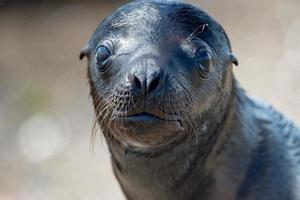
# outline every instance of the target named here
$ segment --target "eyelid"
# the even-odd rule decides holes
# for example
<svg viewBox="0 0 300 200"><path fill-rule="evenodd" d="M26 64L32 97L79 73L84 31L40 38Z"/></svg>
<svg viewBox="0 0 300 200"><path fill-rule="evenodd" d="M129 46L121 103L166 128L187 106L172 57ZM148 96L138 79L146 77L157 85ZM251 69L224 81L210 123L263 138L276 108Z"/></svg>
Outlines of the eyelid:
<svg viewBox="0 0 300 200"><path fill-rule="evenodd" d="M114 53L114 46L112 40L108 39L109 40L105 40L103 41L97 45L96 51L97 53L98 48L102 46L106 47L110 52L112 56Z"/></svg>
<svg viewBox="0 0 300 200"><path fill-rule="evenodd" d="M199 56L205 53L209 54L210 57L212 57L212 53L208 50L204 48L202 48L196 51L196 56Z"/></svg>

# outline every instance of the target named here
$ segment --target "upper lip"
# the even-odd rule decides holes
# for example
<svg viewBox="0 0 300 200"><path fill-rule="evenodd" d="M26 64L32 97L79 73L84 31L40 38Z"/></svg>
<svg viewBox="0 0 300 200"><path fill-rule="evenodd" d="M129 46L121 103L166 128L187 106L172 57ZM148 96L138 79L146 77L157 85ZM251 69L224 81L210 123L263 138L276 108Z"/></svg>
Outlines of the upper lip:
<svg viewBox="0 0 300 200"><path fill-rule="evenodd" d="M179 121L179 117L177 116L169 116L156 113L144 112L137 112L133 113L123 112L115 112L114 115L116 118L123 119L132 119L140 117L149 117L156 118L156 119L170 122Z"/></svg>
<svg viewBox="0 0 300 200"><path fill-rule="evenodd" d="M151 114L146 112L141 112L143 113L139 113L135 114L122 117L120 118L130 118L132 119L142 117L147 117L154 118L160 120L168 121L169 120L160 117L156 115Z"/></svg>

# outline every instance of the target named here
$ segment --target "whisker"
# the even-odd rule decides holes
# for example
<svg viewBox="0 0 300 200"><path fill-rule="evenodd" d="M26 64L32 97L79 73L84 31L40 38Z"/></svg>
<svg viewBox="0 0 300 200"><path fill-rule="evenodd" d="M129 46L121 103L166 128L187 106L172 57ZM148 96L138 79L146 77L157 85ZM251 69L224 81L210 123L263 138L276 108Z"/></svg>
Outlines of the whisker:
<svg viewBox="0 0 300 200"><path fill-rule="evenodd" d="M205 28L209 25L207 24L202 24L200 25L187 37L186 41L189 42L191 41L198 31L198 35L199 34L203 32L204 32Z"/></svg>
<svg viewBox="0 0 300 200"><path fill-rule="evenodd" d="M90 139L90 151L94 152L94 142L97 135L98 135L97 132L100 128L100 126L101 122L99 123L100 118L102 122L104 120L107 113L108 108L111 106L112 102L111 96L108 96L109 99L101 105L101 103L98 103L98 105L95 105L95 113L94 122L92 130L92 133ZM97 102L99 98L94 101ZM103 114L103 113L105 113L104 117ZM101 140L102 142L102 138L101 136Z"/></svg>

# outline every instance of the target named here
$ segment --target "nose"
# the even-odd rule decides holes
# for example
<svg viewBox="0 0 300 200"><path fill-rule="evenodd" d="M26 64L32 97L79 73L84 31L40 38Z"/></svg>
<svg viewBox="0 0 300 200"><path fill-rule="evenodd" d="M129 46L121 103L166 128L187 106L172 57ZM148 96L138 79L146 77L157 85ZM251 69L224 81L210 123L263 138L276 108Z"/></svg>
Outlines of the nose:
<svg viewBox="0 0 300 200"><path fill-rule="evenodd" d="M131 73L128 74L128 79L131 85L137 90L138 90L144 94L152 93L153 92L157 91L163 83L164 81L164 73L162 69L158 67L154 67L150 69L138 70L132 70Z"/></svg>

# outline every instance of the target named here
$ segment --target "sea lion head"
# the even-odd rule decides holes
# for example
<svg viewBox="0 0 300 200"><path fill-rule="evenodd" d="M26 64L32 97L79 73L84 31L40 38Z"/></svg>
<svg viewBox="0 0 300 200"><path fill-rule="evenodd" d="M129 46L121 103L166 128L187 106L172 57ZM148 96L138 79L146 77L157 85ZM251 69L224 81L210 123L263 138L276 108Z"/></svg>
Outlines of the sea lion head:
<svg viewBox="0 0 300 200"><path fill-rule="evenodd" d="M177 2L139 1L134 1L119 8L101 22L88 43L81 51L80 58L88 56L88 76L97 119L107 140L138 147L151 148L162 146L179 139L190 135L201 134L199 127L204 127L208 113L215 113L216 117L222 112L221 106L230 95L232 84L231 63L238 64L231 51L230 44L225 32L219 24L203 11L191 5Z"/></svg>

